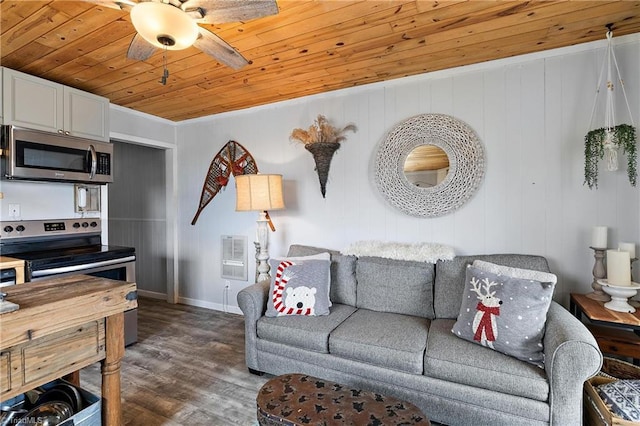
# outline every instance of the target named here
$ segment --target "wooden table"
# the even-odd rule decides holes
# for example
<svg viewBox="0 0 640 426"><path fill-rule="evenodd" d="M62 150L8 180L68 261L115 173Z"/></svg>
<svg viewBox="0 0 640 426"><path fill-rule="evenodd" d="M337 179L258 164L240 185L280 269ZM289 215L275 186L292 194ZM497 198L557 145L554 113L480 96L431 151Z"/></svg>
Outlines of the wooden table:
<svg viewBox="0 0 640 426"><path fill-rule="evenodd" d="M24 260L16 259L4 256L0 256L0 269L15 269L16 279L15 283L18 284L24 283L25 277Z"/></svg>
<svg viewBox="0 0 640 426"><path fill-rule="evenodd" d="M19 310L0 315L0 400L5 400L85 367L98 361L102 361L102 424L106 426L120 426L122 422L120 391L120 365L124 350L124 311L137 307L136 284L96 277L76 275L3 288L9 301L20 304Z"/></svg>
<svg viewBox="0 0 640 426"><path fill-rule="evenodd" d="M591 299L582 294L571 294L570 301L570 310L572 314L581 320L585 317L590 321L587 326L595 337L602 352L634 358L634 364L640 364L640 308L634 314L614 311L604 307L604 302Z"/></svg>

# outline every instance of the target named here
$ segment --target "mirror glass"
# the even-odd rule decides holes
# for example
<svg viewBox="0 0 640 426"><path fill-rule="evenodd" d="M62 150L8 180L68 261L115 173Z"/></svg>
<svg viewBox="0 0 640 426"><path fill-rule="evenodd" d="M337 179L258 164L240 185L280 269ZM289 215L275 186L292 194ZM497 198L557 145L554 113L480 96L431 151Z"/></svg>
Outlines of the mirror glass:
<svg viewBox="0 0 640 426"><path fill-rule="evenodd" d="M403 168L404 174L408 181L418 187L432 187L441 183L446 177L449 171L449 160L447 155L443 149L435 145L426 144L416 146L410 153L405 160Z"/></svg>

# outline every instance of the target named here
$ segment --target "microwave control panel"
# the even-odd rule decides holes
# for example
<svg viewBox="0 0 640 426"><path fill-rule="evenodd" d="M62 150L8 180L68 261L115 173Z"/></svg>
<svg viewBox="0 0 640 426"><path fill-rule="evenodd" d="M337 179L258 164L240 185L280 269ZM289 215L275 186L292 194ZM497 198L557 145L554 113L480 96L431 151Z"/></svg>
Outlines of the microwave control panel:
<svg viewBox="0 0 640 426"><path fill-rule="evenodd" d="M111 175L111 155L107 153L99 152L97 154L97 159L96 174L105 175Z"/></svg>

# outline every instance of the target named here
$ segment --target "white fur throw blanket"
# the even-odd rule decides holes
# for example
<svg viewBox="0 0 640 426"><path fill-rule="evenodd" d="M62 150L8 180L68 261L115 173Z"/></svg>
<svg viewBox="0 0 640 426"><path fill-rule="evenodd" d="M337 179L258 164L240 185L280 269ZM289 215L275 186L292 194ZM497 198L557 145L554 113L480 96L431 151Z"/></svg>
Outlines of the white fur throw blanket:
<svg viewBox="0 0 640 426"><path fill-rule="evenodd" d="M445 245L434 243L394 243L378 241L357 241L341 251L342 255L353 255L357 257L368 256L373 256L398 260L414 261L423 262L434 263L440 260L452 260L455 255L453 248Z"/></svg>

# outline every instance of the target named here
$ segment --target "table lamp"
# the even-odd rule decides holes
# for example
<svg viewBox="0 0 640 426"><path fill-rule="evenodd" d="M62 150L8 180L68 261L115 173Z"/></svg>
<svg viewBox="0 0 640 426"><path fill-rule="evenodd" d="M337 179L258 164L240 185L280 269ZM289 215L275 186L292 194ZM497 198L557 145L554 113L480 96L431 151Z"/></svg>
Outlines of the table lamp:
<svg viewBox="0 0 640 426"><path fill-rule="evenodd" d="M268 261L269 257L268 250L268 229L267 225L269 221L267 211L271 210L284 209L282 185L282 175L270 174L247 174L235 176L236 192L236 211L259 211L259 216L257 222L257 237L260 247L258 258L259 262L258 269L258 281L270 280L269 267Z"/></svg>

